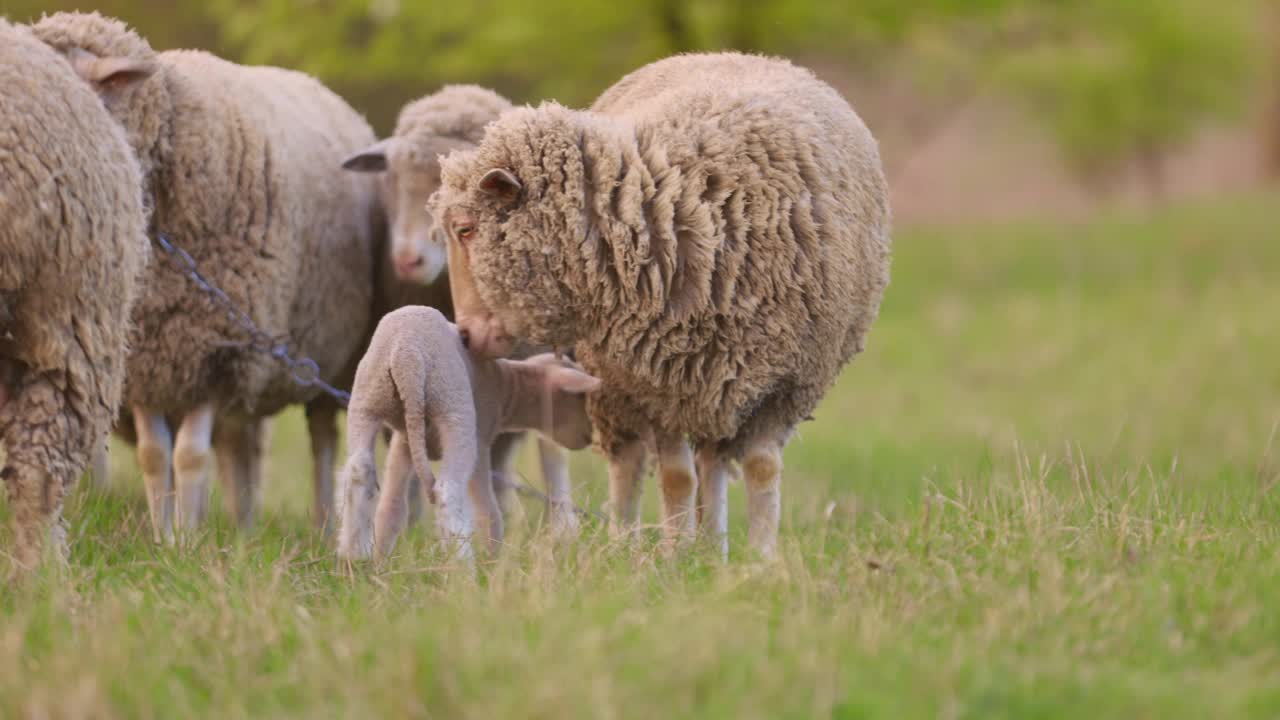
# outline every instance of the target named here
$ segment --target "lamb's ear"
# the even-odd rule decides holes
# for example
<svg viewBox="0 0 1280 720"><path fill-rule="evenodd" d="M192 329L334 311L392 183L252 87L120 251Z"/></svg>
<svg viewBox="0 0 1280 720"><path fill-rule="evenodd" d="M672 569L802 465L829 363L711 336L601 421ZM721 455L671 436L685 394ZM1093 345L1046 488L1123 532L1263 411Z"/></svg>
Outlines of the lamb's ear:
<svg viewBox="0 0 1280 720"><path fill-rule="evenodd" d="M79 76L93 87L100 95L107 96L117 94L144 81L156 72L158 68L155 62L124 57L101 57L77 47L72 47L68 54L68 58L73 68Z"/></svg>
<svg viewBox="0 0 1280 720"><path fill-rule="evenodd" d="M601 388L602 382L599 378L575 369L563 367L555 367L548 372L547 382L551 389L573 394L584 394L593 392Z"/></svg>
<svg viewBox="0 0 1280 720"><path fill-rule="evenodd" d="M349 156L342 163L342 168L354 172L383 172L387 170L388 164L388 154L391 148L393 138L388 138L377 142L364 149Z"/></svg>
<svg viewBox="0 0 1280 720"><path fill-rule="evenodd" d="M518 197L522 189L522 184L514 174L504 168L493 168L486 172L479 182L478 187L482 192L496 197L508 203L514 202Z"/></svg>

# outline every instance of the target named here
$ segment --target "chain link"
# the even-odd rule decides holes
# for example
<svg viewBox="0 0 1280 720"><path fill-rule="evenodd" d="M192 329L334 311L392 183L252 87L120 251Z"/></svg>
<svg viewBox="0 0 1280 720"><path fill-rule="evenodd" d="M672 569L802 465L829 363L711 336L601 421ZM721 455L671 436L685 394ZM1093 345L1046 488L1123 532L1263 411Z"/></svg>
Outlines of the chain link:
<svg viewBox="0 0 1280 720"><path fill-rule="evenodd" d="M309 357L293 357L288 336L273 336L259 329L248 314L236 307L225 291L214 285L200 273L196 263L189 253L173 244L165 234L158 232L154 238L174 268L184 274L224 312L229 320L240 328L248 338L244 341L220 343L224 347L244 347L257 352L269 355L288 367L295 382L304 387L315 386L339 402L344 408L349 404L350 394L334 387L320 378L318 364Z"/></svg>

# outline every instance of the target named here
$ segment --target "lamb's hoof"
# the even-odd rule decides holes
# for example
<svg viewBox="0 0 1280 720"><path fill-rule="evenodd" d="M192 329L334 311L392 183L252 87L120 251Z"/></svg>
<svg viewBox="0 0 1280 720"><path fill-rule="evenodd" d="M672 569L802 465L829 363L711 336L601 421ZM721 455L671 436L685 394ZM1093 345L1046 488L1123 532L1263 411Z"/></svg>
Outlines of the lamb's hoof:
<svg viewBox="0 0 1280 720"><path fill-rule="evenodd" d="M553 501L549 505L548 511L549 519L549 527L552 537L557 540L572 540L580 536L581 530L581 523L574 509L570 503Z"/></svg>

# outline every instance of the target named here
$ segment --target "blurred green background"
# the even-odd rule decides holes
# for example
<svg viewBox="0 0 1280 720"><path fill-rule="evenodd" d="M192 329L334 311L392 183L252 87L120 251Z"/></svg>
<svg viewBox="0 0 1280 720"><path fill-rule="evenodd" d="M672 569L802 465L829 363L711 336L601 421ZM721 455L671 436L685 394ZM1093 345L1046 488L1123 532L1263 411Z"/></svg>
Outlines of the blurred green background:
<svg viewBox="0 0 1280 720"><path fill-rule="evenodd" d="M92 8L130 22L158 48L202 47L237 61L299 68L321 77L367 115L380 134L387 134L401 105L450 81L484 83L523 103L552 97L568 105L583 106L626 71L673 52L728 48L783 54L813 68L845 94L882 140L900 218L944 218L1078 210L1103 197L1155 198L1252 184L1280 170L1280 0L752 0L636 0L624 4L569 0L481 0L456 4L405 0L98 0ZM86 9L85 0L0 0L0 13L20 22L60 9Z"/></svg>

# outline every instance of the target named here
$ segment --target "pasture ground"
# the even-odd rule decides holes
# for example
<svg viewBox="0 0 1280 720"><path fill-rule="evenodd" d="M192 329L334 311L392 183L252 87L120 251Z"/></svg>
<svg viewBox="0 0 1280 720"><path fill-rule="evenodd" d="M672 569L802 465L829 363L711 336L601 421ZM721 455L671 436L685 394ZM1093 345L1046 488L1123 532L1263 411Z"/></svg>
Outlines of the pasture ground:
<svg viewBox="0 0 1280 720"><path fill-rule="evenodd" d="M1073 718L1276 717L1280 710L1280 195L1273 191L1147 212L1105 213L1083 224L1037 222L899 230L895 239L894 278L868 351L856 360L786 454L782 559L764 566L744 554L742 486L731 485L732 559L726 567L697 549L667 562L653 550L654 531L637 550L615 545L594 525L577 543L557 548L538 532L539 508L529 503L505 553L475 581L444 572L423 528L405 539L387 566L344 575L307 521L309 462L298 412L276 423L260 528L238 538L223 514L187 549L153 547L137 474L125 452L116 452L113 491L79 489L70 500L72 563L0 591L0 717L396 717ZM580 502L599 508L606 494L602 463L585 452L574 459ZM644 517L656 519L656 491L649 485Z"/></svg>

